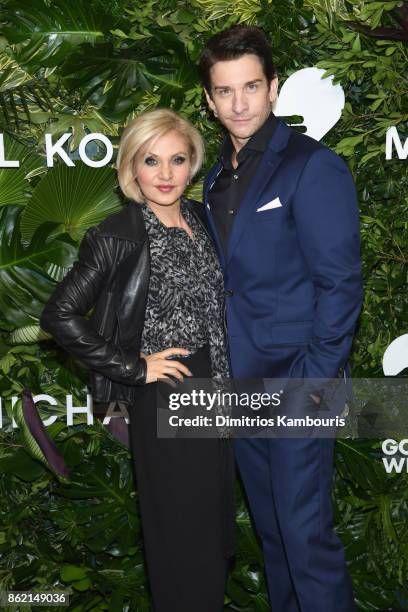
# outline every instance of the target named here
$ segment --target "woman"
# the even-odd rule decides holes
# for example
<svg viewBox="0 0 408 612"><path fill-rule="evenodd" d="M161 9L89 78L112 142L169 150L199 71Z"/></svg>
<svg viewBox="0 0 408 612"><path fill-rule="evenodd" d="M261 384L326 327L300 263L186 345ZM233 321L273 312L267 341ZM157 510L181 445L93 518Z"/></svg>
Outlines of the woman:
<svg viewBox="0 0 408 612"><path fill-rule="evenodd" d="M121 210L87 231L80 247L78 260L51 297L41 317L41 325L64 347L89 367L94 402L122 401L128 403L131 447L136 475L147 565L154 606L156 612L216 612L222 610L228 559L233 553L233 462L229 441L213 438L161 438L157 436L157 392L166 397L164 389L187 377L220 378L229 375L224 333L222 273L203 219L201 205L182 196L186 186L200 168L203 156L203 141L192 125L171 110L159 109L143 113L129 124L122 135L118 157L118 173L121 190L132 200ZM84 316L92 307L94 311L88 320Z"/></svg>

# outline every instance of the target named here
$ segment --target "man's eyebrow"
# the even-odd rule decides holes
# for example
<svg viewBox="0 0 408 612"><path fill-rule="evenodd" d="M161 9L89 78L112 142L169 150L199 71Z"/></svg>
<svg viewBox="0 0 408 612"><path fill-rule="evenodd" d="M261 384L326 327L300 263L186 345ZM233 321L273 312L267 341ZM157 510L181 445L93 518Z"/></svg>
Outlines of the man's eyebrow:
<svg viewBox="0 0 408 612"><path fill-rule="evenodd" d="M246 82L244 85L244 87L248 85L254 84L260 82L262 82L262 79L260 78ZM230 89L230 86L228 85L220 85L212 87L214 90L221 89Z"/></svg>
<svg viewBox="0 0 408 612"><path fill-rule="evenodd" d="M245 86L258 83L261 82L262 82L263 79L259 78L257 79L255 79L247 82L244 86Z"/></svg>

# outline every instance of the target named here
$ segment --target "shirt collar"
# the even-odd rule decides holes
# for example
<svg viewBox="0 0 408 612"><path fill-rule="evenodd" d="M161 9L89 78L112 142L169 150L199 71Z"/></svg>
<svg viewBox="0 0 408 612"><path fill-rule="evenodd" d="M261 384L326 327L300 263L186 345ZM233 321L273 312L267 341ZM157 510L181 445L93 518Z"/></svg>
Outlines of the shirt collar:
<svg viewBox="0 0 408 612"><path fill-rule="evenodd" d="M265 151L276 128L277 122L278 121L272 111L266 120L256 133L255 132L237 155L238 164L249 154L254 151L263 152ZM231 156L233 152L233 145L229 134L227 134L224 139L219 151L219 158L225 169L226 168L231 169Z"/></svg>

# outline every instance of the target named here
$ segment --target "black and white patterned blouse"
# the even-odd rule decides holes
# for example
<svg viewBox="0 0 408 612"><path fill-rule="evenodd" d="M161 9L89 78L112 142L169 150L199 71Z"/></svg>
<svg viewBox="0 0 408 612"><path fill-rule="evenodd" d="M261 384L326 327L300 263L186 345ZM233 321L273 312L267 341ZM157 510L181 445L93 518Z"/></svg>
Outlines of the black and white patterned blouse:
<svg viewBox="0 0 408 612"><path fill-rule="evenodd" d="M181 208L182 214L193 232L193 239L189 237L186 231L180 228L165 226L145 203L141 204L146 229L149 237L151 261L149 286L144 327L141 340L141 351L148 355L172 347L181 347L193 352L209 343L212 373L213 377L229 377L229 368L227 358L223 308L224 294L223 276L214 247L200 223L181 199Z"/></svg>

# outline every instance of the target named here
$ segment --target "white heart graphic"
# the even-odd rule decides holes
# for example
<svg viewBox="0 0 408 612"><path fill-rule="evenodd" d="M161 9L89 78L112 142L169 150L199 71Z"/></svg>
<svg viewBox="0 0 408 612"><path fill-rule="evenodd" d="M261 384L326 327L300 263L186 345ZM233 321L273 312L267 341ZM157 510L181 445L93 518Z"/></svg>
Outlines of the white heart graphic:
<svg viewBox="0 0 408 612"><path fill-rule="evenodd" d="M385 375L394 376L398 374L408 367L408 334L404 334L394 339L384 352L383 361L383 370Z"/></svg>
<svg viewBox="0 0 408 612"><path fill-rule="evenodd" d="M317 140L321 139L339 121L345 102L345 94L340 84L332 85L333 77L321 78L326 70L314 67L308 67L295 72L285 81L280 92L274 111L276 116L285 116L298 115L302 116L307 129L306 134Z"/></svg>

